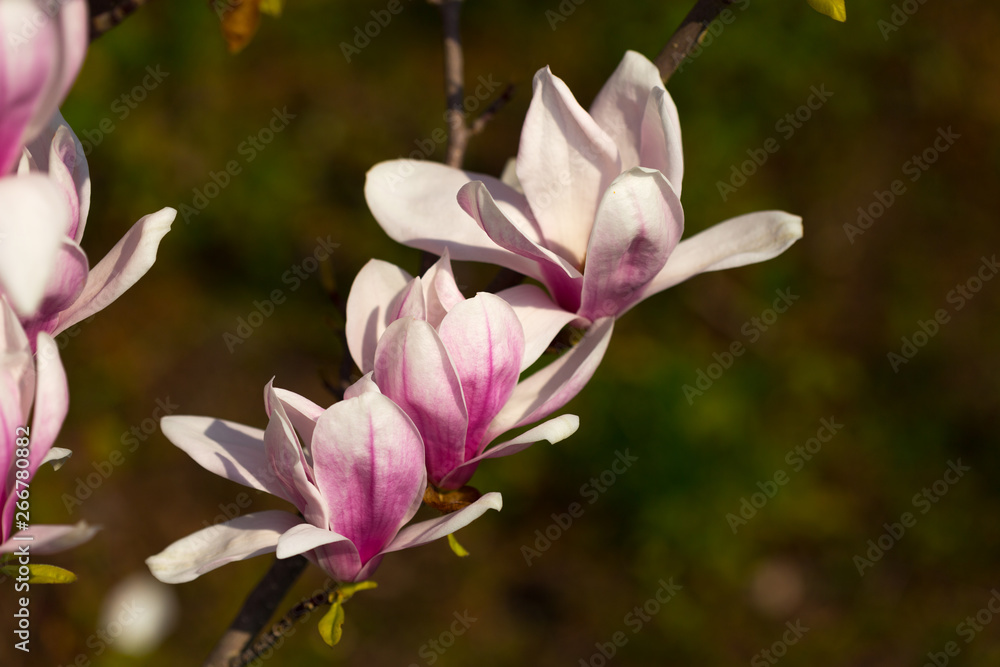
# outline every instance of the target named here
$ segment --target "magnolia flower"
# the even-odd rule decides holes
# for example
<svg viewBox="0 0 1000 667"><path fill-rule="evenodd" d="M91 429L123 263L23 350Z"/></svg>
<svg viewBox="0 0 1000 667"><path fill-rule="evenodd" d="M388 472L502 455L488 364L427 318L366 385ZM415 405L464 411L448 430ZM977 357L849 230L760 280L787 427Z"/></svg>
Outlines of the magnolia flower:
<svg viewBox="0 0 1000 667"><path fill-rule="evenodd" d="M447 247L454 258L499 264L543 282L557 303L586 323L623 314L637 302L697 274L762 261L778 255L802 235L801 218L774 210L736 217L682 241L683 217L680 198L683 164L677 111L653 64L636 52L628 52L587 113L575 99L566 84L545 68L535 75L532 99L522 131L516 162L516 182L510 185L495 178L427 162L396 160L378 164L368 172L365 194L375 218L394 240L440 255Z"/></svg>
<svg viewBox="0 0 1000 667"><path fill-rule="evenodd" d="M0 470L2 474L2 513L0 517L0 553L10 553L25 545L29 546L32 554L47 554L69 549L91 538L97 529L82 522L75 525L39 525L32 523L13 536L18 502L28 501L36 491L30 485L36 472L43 463L56 461L68 455L68 451L52 446L68 411L68 391L65 373L59 359L55 342L46 333L38 336L38 347L51 361L35 367L29 342L14 313L4 298L0 297L0 429ZM34 407L30 425L28 417L33 403Z"/></svg>
<svg viewBox="0 0 1000 667"><path fill-rule="evenodd" d="M81 143L59 113L55 112L48 126L23 152L17 175L3 180L13 188L19 187L21 181L44 177L57 188L55 201L68 210L68 226L62 230L52 265L46 268L33 263L39 252L9 255L4 252L2 262L15 278L11 281L0 282L0 289L5 290L12 284L42 285L42 298L36 310L28 314L21 310L22 321L31 341L39 331L55 335L99 311L115 300L147 272L154 262L160 241L169 230L176 214L175 209L167 207L140 219L107 255L92 269L80 245L88 216L91 186L88 167ZM14 222L22 226L16 231L20 247L37 248L42 238L35 230L33 217Z"/></svg>
<svg viewBox="0 0 1000 667"><path fill-rule="evenodd" d="M21 158L24 145L37 137L46 127L75 78L84 58L89 38L89 13L85 0L67 0L53 4L30 0L4 0L0 5L0 179L0 292L6 293L14 309L23 316L33 314L40 304L63 238L70 223L71 213L57 185L43 174L30 174L17 179L8 176Z"/></svg>
<svg viewBox="0 0 1000 667"><path fill-rule="evenodd" d="M161 419L162 433L206 469L229 479L290 501L303 517L283 511L264 511L239 517L185 537L146 561L153 575L167 583L187 582L228 562L276 551L278 559L303 554L340 582L361 581L370 576L386 553L424 544L454 532L491 509L501 509L501 494L489 492L463 510L405 527L420 507L427 483L423 443L414 425L402 410L380 392L369 378L364 378L347 390L344 400L325 410L303 397L268 385L264 397L270 420L266 431L208 417L172 416Z"/></svg>
<svg viewBox="0 0 1000 667"><path fill-rule="evenodd" d="M346 331L350 353L363 372L373 372L373 381L413 420L424 439L429 477L433 484L444 489L458 489L470 479L481 460L513 454L542 439L555 443L576 431L579 421L575 415L562 415L509 440L486 449L494 439L513 428L534 422L556 411L580 391L596 370L611 335L611 321L600 322L575 349L519 384L518 376L538 359L561 328L575 316L558 308L536 286L522 285L495 295L484 292L466 300L456 285L446 248L443 257L421 278L412 278L403 270L386 262L371 260L359 273L348 296Z"/></svg>

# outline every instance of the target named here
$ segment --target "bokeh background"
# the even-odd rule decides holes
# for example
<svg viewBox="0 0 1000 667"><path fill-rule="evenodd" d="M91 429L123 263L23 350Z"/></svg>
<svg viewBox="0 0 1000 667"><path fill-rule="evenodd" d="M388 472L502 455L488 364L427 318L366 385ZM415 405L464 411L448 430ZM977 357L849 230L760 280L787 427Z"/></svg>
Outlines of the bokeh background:
<svg viewBox="0 0 1000 667"><path fill-rule="evenodd" d="M742 1L669 84L684 127L686 233L752 210L779 208L804 216L806 236L782 256L764 264L698 277L642 303L619 322L603 366L567 411L581 415L582 427L571 439L482 466L474 483L504 493L504 506L460 533L473 557L459 561L443 543L387 557L375 577L381 586L350 601L342 644L328 649L310 620L267 663L277 665L602 665L598 647L622 630L626 639L608 665L788 664L923 665L955 641L949 665L1000 665L1000 623L986 605L1000 583L1000 450L997 446L999 279L986 282L960 309L947 296L1000 250L997 212L1000 100L1000 15L994 3L848 2L848 23L836 24L799 1ZM33 520L52 524L85 519L104 527L91 543L47 560L78 572L76 584L31 589L32 651L28 657L1 643L0 663L30 665L197 665L206 656L270 561L268 557L232 564L176 588L180 617L162 645L142 658L123 655L96 634L107 590L144 567L143 559L217 518L243 491L197 466L153 428L158 406L265 426L261 389L269 379L322 403L332 401L323 376L336 378L342 355L327 277L318 270L295 288L282 278L326 237L338 245L327 268L344 295L359 268L373 256L419 271L419 253L391 243L368 213L363 196L364 172L377 161L405 156L444 126L440 17L437 8L412 0L348 63L342 49L386 2L290 0L281 19L265 17L254 41L237 57L226 53L215 13L202 2L158 1L97 41L62 111L89 148L94 197L83 246L95 263L139 217L162 207L187 205L233 159L243 170L196 215L178 216L149 275L64 343L72 406L58 443L76 452L64 469L42 473L33 485ZM515 152L535 70L548 64L587 106L628 48L655 57L692 2L468 1L462 21L469 88L482 76L517 85L513 99L468 149L467 168L495 174ZM771 136L781 148L725 200L717 186ZM288 299L231 352L223 339L277 288ZM941 308L950 317L911 360L894 370L887 359ZM576 501L585 512L528 566L522 551ZM863 233L850 238L845 228L898 178L907 188ZM239 147L285 107L296 117L249 163ZM735 340L748 349L700 396L684 394ZM627 451L639 460L591 503L581 488ZM625 616L671 580L683 588L637 631ZM834 93L791 137L775 124L806 102L814 85ZM905 511L917 521L860 575L857 562ZM960 135L915 182L904 169L947 128ZM788 481L743 525L726 520L781 470ZM807 461L794 465L787 454L816 436L825 418L844 426ZM799 298L751 342L753 318L765 317L780 289ZM477 619L442 655L428 644L446 637L456 612ZM458 275L469 296L490 281L489 268L462 264ZM120 98L142 85L150 67L168 74L129 109ZM325 577L310 569L281 608L316 590ZM121 463L95 489L86 480L113 457ZM245 511L282 507L282 502L253 494ZM809 629L793 645L781 645L788 623ZM952 484L941 482L952 461L971 468ZM885 31L896 7L899 30ZM927 488L936 502L914 500Z"/></svg>

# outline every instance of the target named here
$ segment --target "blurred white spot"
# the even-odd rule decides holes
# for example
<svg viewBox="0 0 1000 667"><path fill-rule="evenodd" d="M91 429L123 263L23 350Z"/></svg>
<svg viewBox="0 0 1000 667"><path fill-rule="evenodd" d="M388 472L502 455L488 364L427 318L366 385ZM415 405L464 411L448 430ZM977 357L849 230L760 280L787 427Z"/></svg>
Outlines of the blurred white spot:
<svg viewBox="0 0 1000 667"><path fill-rule="evenodd" d="M176 624L179 606L173 587L159 582L146 572L138 572L122 580L110 590L102 605L100 627L106 629L108 635L114 637L113 643L109 642L115 651L132 656L146 655L156 649Z"/></svg>

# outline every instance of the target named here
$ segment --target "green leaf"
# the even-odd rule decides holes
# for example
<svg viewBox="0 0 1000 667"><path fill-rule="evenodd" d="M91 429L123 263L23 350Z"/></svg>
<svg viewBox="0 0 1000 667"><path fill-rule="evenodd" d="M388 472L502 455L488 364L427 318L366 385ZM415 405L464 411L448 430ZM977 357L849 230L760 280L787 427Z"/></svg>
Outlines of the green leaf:
<svg viewBox="0 0 1000 667"><path fill-rule="evenodd" d="M841 22L846 22L846 11L845 0L807 0L810 6L817 11L830 17Z"/></svg>
<svg viewBox="0 0 1000 667"><path fill-rule="evenodd" d="M36 584L62 584L71 583L77 580L77 576L72 572L56 566L40 564L33 564L27 566L30 571L26 582ZM15 577L19 576L19 565L8 565L0 568L0 571L11 577Z"/></svg>
<svg viewBox="0 0 1000 667"><path fill-rule="evenodd" d="M277 17L281 15L283 8L284 0L260 0L260 11L262 13Z"/></svg>
<svg viewBox="0 0 1000 667"><path fill-rule="evenodd" d="M340 640L342 633L342 628L345 618L344 611L340 600L336 600L328 611L320 621L318 625L318 629L324 641L331 647L336 645Z"/></svg>
<svg viewBox="0 0 1000 667"><path fill-rule="evenodd" d="M466 557L470 555L470 552L463 547L457 540L453 534L448 534L448 542L451 549L458 557Z"/></svg>
<svg viewBox="0 0 1000 667"><path fill-rule="evenodd" d="M369 580L350 584L341 584L339 587L336 595L343 601L347 601L357 592L363 590L372 589L377 587L377 583Z"/></svg>

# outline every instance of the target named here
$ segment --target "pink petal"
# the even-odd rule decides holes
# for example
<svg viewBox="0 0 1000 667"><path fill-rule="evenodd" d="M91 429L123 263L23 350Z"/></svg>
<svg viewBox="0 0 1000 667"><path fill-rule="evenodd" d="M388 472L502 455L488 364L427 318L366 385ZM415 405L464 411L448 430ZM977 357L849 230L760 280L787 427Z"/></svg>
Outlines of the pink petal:
<svg viewBox="0 0 1000 667"><path fill-rule="evenodd" d="M355 581L362 569L362 564L356 547L348 538L332 531L326 530L307 524L300 524L282 535L279 541L276 554L278 558L286 558L305 553L336 580L343 582Z"/></svg>
<svg viewBox="0 0 1000 667"><path fill-rule="evenodd" d="M276 399L280 403L292 425L304 443L311 440L316 421L325 409L310 400L293 392L281 388L273 387L273 378L265 388L265 406L268 416L271 412L272 399Z"/></svg>
<svg viewBox="0 0 1000 667"><path fill-rule="evenodd" d="M388 320L390 322L406 317L411 317L422 320L426 320L426 309L424 299L424 289L420 277L415 277L410 282L396 300L391 304Z"/></svg>
<svg viewBox="0 0 1000 667"><path fill-rule="evenodd" d="M441 488L459 488L469 481L481 461L508 456L524 450L537 442L544 440L554 444L570 436L578 430L579 424L579 418L575 415L561 415L529 430L511 440L492 446L479 456L471 459L455 469L442 480Z"/></svg>
<svg viewBox="0 0 1000 667"><path fill-rule="evenodd" d="M15 310L22 316L30 316L38 309L57 261L58 254L70 222L70 211L65 197L58 185L46 176L38 174L29 174L23 176L0 178L0 291L4 292Z"/></svg>
<svg viewBox="0 0 1000 667"><path fill-rule="evenodd" d="M83 290L88 276L89 268L86 255L76 243L68 238L64 238L57 260L57 264L49 280L43 300L35 316L24 319L24 326L30 340L40 332L48 333L57 329L61 313L76 301Z"/></svg>
<svg viewBox="0 0 1000 667"><path fill-rule="evenodd" d="M91 270L84 291L74 304L64 312L56 333L60 332L101 310L115 300L144 275L154 263L160 241L169 230L177 211L168 207L140 219L109 253Z"/></svg>
<svg viewBox="0 0 1000 667"><path fill-rule="evenodd" d="M489 424L507 401L518 381L525 345L523 329L513 309L500 297L487 293L480 293L475 297L456 305L443 320L438 332L459 377L468 417L468 423L463 461L478 455L486 444L482 438Z"/></svg>
<svg viewBox="0 0 1000 667"><path fill-rule="evenodd" d="M433 327L438 328L445 315L454 307L465 300L455 280L451 265L449 252L446 247L440 259L426 271L421 282L424 287L424 299L426 306L426 319Z"/></svg>
<svg viewBox="0 0 1000 667"><path fill-rule="evenodd" d="M385 554L422 545L447 536L466 526L490 509L498 511L502 510L502 497L500 493L494 492L489 492L470 505L456 512L408 526L399 532L395 539L381 552Z"/></svg>
<svg viewBox="0 0 1000 667"><path fill-rule="evenodd" d="M70 239L79 243L83 236L90 204L91 181L89 175L89 168L82 144L60 114L56 111L51 120L47 129L28 146L36 160L38 169L46 173L63 189L70 207L72 221L67 233Z"/></svg>
<svg viewBox="0 0 1000 667"><path fill-rule="evenodd" d="M680 125L677 109L668 91L662 88L655 88L650 94L642 120L641 131L640 166L660 170L670 182L679 198L680 195L683 176L683 156Z"/></svg>
<svg viewBox="0 0 1000 667"><path fill-rule="evenodd" d="M393 301L404 289L412 278L408 273L391 263L372 259L359 272L352 285L346 304L346 335L350 352L357 366L365 373L372 371L376 344L389 323L388 310Z"/></svg>
<svg viewBox="0 0 1000 667"><path fill-rule="evenodd" d="M419 320L405 319L392 323L380 339L376 352L374 380L384 394L393 400L410 417L423 438L426 451L426 464L431 481L435 482L464 460L468 415L458 374L437 332L427 323Z"/></svg>
<svg viewBox="0 0 1000 667"><path fill-rule="evenodd" d="M761 211L737 217L718 224L680 242L661 271L643 290L640 300L679 283L699 273L737 267L767 260L779 255L803 235L802 218L780 211Z"/></svg>
<svg viewBox="0 0 1000 667"><path fill-rule="evenodd" d="M223 523L205 528L171 544L163 551L146 559L146 563L154 577L165 583L182 583L190 581L205 573L230 562L242 560L275 551L280 536L302 523L302 519L285 511L271 510L241 516Z"/></svg>
<svg viewBox="0 0 1000 667"><path fill-rule="evenodd" d="M18 532L10 539L0 546L0 553L14 553L18 548L28 545L31 555L46 555L61 552L75 547L90 540L100 530L100 526L92 526L82 521L74 525L32 525L29 529ZM31 541L15 539L20 537L33 537Z"/></svg>
<svg viewBox="0 0 1000 667"><path fill-rule="evenodd" d="M344 396L344 400L348 400L362 395L366 393L376 393L381 394L381 391L372 379L373 373L369 372L345 390Z"/></svg>
<svg viewBox="0 0 1000 667"><path fill-rule="evenodd" d="M462 171L436 163L413 160L394 160L377 164L367 174L365 189L366 200L375 218L390 237L403 244L440 255L448 248L453 259L484 262L506 267L530 276L534 268L532 264L496 246L477 225L473 223L457 204L456 196L461 186L472 180L484 181L494 194L505 213L520 220L533 220L523 195L495 178L486 175Z"/></svg>
<svg viewBox="0 0 1000 667"><path fill-rule="evenodd" d="M355 545L362 563L371 559L394 537L396 533L419 509L427 482L423 443L414 425L399 407L386 397L369 391L355 398L334 404L320 417L310 446L317 485L328 503L330 520L328 529L346 537Z"/></svg>
<svg viewBox="0 0 1000 667"><path fill-rule="evenodd" d="M636 167L618 177L607 190L598 210L589 248L583 282L580 316L592 321L603 317L614 316L641 299L641 291L661 270L680 239L683 231L683 211L679 200L666 178L658 171Z"/></svg>
<svg viewBox="0 0 1000 667"><path fill-rule="evenodd" d="M285 489L286 495L303 514L306 521L318 525L327 525L329 521L328 506L315 483L310 466L295 430L282 402L275 394L270 382L268 388L270 396L271 413L269 422L264 434L264 446L270 466L270 472Z"/></svg>
<svg viewBox="0 0 1000 667"><path fill-rule="evenodd" d="M486 437L488 441L509 430L541 419L562 407L584 387L596 370L609 344L614 324L614 318L604 318L594 322L579 343L556 360L519 383L507 404L491 425Z"/></svg>
<svg viewBox="0 0 1000 667"><path fill-rule="evenodd" d="M520 369L521 373L536 362L546 350L560 330L576 318L575 313L564 310L555 304L541 289L534 285L526 284L502 290L496 294L512 307L522 326L525 338L525 349Z"/></svg>
<svg viewBox="0 0 1000 667"><path fill-rule="evenodd" d="M524 226L508 218L497 205L490 192L482 182L472 182L462 187L458 196L459 203L489 235L498 245L535 263L535 269L526 275L537 278L546 284L558 303L565 309L575 312L579 306L579 298L583 274L565 258L540 244L530 236Z"/></svg>
<svg viewBox="0 0 1000 667"><path fill-rule="evenodd" d="M208 471L251 488L266 492L294 503L285 487L276 477L270 465L264 443L264 431L237 423L208 417L188 416L166 416L161 419L160 426L164 436Z"/></svg>
<svg viewBox="0 0 1000 667"><path fill-rule="evenodd" d="M610 183L621 171L621 161L614 141L577 102L567 86L546 67L534 75L533 96L522 130L517 160L517 176L544 237L544 245L567 259L578 268L582 266L595 213L601 196Z"/></svg>

